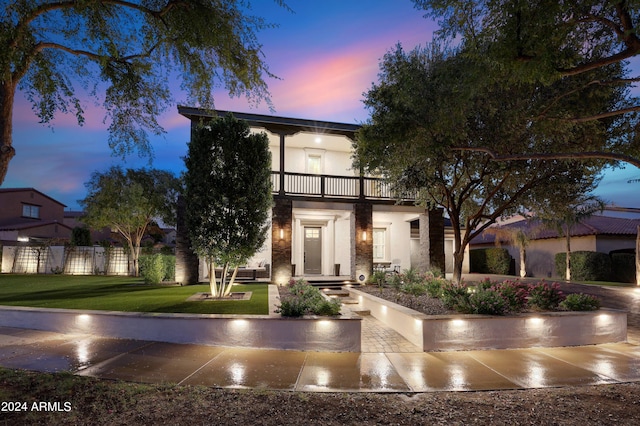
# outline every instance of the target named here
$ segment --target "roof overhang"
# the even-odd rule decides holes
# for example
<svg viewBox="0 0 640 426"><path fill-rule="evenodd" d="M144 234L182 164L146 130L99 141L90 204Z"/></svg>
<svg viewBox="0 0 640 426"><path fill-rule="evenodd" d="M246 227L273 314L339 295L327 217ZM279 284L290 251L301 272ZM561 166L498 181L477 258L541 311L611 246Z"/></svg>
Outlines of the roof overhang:
<svg viewBox="0 0 640 426"><path fill-rule="evenodd" d="M182 106L178 106L178 112L182 115L188 118L193 122L204 121L216 117L221 117L230 113L237 118L248 122L251 127L261 127L273 133L291 135L302 132L321 134L340 135L351 139L355 139L355 133L360 129L361 125L342 123L284 117L219 110L211 110L199 108Z"/></svg>

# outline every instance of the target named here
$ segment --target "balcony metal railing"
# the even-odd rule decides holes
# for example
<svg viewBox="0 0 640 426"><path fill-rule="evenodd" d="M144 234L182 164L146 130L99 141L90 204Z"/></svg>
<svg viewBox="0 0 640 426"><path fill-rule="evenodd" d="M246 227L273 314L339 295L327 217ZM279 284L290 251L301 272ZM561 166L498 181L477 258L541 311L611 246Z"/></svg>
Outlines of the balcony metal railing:
<svg viewBox="0 0 640 426"><path fill-rule="evenodd" d="M377 178L365 177L322 175L284 172L284 190L281 192L281 179L280 172L272 171L272 182L273 192L284 195L326 198L383 200L395 200L412 201L416 199L415 194L404 194L400 196L394 192L390 185L382 179Z"/></svg>

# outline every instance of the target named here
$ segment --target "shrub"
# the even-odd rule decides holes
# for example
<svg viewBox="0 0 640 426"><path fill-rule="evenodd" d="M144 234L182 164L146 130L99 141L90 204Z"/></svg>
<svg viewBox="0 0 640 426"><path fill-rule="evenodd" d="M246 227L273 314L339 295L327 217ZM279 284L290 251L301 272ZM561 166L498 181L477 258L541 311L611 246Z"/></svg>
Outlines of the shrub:
<svg viewBox="0 0 640 426"><path fill-rule="evenodd" d="M400 283L399 290L404 293L410 294L416 296L420 296L426 294L426 285L425 276L421 274L416 270L412 268L404 271L400 276Z"/></svg>
<svg viewBox="0 0 640 426"><path fill-rule="evenodd" d="M539 309L540 310L551 310L557 308L560 303L564 300L564 294L561 292L557 283L549 284L543 281L536 284L531 285L529 289L529 298L528 303L530 307Z"/></svg>
<svg viewBox="0 0 640 426"><path fill-rule="evenodd" d="M275 311L286 317L297 317L305 315L317 315L328 316L339 315L341 306L340 301L336 299L332 300L327 300L318 289L308 284L303 278L297 281L291 280L289 284L289 291L290 295L282 298L281 303Z"/></svg>
<svg viewBox="0 0 640 426"><path fill-rule="evenodd" d="M376 285L381 288L386 282L386 275L384 271L374 271L372 275L369 278L369 283Z"/></svg>
<svg viewBox="0 0 640 426"><path fill-rule="evenodd" d="M498 293L506 302L506 309L511 312L520 312L526 309L527 303L527 298L529 295L529 286L525 283L518 281L504 281L504 282L496 284L490 288Z"/></svg>
<svg viewBox="0 0 640 426"><path fill-rule="evenodd" d="M398 291L399 291L403 283L403 278L402 274L391 274L388 279L388 281L389 285Z"/></svg>
<svg viewBox="0 0 640 426"><path fill-rule="evenodd" d="M560 303L560 308L570 311L583 311L598 310L601 304L599 299L597 297L585 294L579 293L581 294L570 294L566 296L565 300Z"/></svg>
<svg viewBox="0 0 640 426"><path fill-rule="evenodd" d="M139 257L139 268L141 276L144 278L145 283L150 284L158 284L165 278L165 267L163 257L158 254L153 255L144 255Z"/></svg>
<svg viewBox="0 0 640 426"><path fill-rule="evenodd" d="M140 274L148 284L157 284L163 281L175 281L175 256L169 255L153 254L155 255L141 255L139 258L139 264Z"/></svg>
<svg viewBox="0 0 640 426"><path fill-rule="evenodd" d="M608 254L589 251L577 251L571 253L571 279L579 281L607 281L611 279L611 259ZM556 253L555 260L556 272L561 278L566 279L566 253Z"/></svg>
<svg viewBox="0 0 640 426"><path fill-rule="evenodd" d="M501 248L489 248L485 249L470 250L470 266L472 272L504 275L509 273L512 259L507 249Z"/></svg>
<svg viewBox="0 0 640 426"><path fill-rule="evenodd" d="M341 304L339 300L335 299L329 300L323 299L317 303L313 309L312 309L314 314L322 316L335 316L340 314Z"/></svg>
<svg viewBox="0 0 640 426"><path fill-rule="evenodd" d="M493 281L489 278L486 278L476 284L477 289L484 290L489 289L493 287L499 283L495 281Z"/></svg>
<svg viewBox="0 0 640 426"><path fill-rule="evenodd" d="M427 288L424 282L409 281L402 284L400 288L401 292L415 296L421 296L427 293Z"/></svg>
<svg viewBox="0 0 640 426"><path fill-rule="evenodd" d="M612 279L618 282L631 283L635 283L636 278L635 255L630 253L612 253L611 256Z"/></svg>
<svg viewBox="0 0 640 426"><path fill-rule="evenodd" d="M487 250L487 263L488 273L495 274L504 275L509 274L510 267L511 263L511 257L507 249L501 248L492 248Z"/></svg>
<svg viewBox="0 0 640 426"><path fill-rule="evenodd" d="M283 298L279 307L274 311L285 317L298 317L302 316L306 314L307 306L305 302L302 299L293 297Z"/></svg>
<svg viewBox="0 0 640 426"><path fill-rule="evenodd" d="M176 259L175 255L162 255L163 260L164 264L165 274L163 280L166 281L175 281L175 273Z"/></svg>
<svg viewBox="0 0 640 426"><path fill-rule="evenodd" d="M442 293L441 300L448 309L458 310L456 311L464 312L468 309L469 297L468 287L462 283L457 284L452 282L449 282L442 286Z"/></svg>
<svg viewBox="0 0 640 426"><path fill-rule="evenodd" d="M491 289L479 289L475 292L470 294L468 298L467 313L490 315L504 315L508 310L508 305L505 299L500 294L498 291Z"/></svg>
<svg viewBox="0 0 640 426"><path fill-rule="evenodd" d="M442 298L443 286L446 285L447 281L441 278L433 277L427 279L425 285L426 291L429 296L433 298Z"/></svg>
<svg viewBox="0 0 640 426"><path fill-rule="evenodd" d="M474 273L487 273L486 254L486 249L474 249L469 251L470 271Z"/></svg>

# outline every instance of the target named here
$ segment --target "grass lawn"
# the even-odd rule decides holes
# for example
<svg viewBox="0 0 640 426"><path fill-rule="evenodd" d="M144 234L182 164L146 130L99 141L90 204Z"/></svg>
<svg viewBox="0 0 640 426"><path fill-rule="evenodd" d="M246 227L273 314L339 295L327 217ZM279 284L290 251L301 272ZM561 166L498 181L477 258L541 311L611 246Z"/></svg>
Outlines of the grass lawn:
<svg viewBox="0 0 640 426"><path fill-rule="evenodd" d="M225 314L249 314L264 315L268 314L268 286L262 283L238 285L234 286L233 292L252 292L251 300L243 301L226 301L186 302L187 298L199 292L210 292L209 285L174 286L160 285L147 285L141 278L125 277L48 275L15 275L1 274L0 279L0 305L58 308L142 312L171 313Z"/></svg>

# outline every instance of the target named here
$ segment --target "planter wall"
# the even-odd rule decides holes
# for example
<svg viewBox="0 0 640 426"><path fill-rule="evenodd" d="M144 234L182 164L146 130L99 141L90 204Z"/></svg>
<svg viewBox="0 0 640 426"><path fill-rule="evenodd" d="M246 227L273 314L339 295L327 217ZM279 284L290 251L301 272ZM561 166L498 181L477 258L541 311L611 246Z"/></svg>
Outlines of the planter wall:
<svg viewBox="0 0 640 426"><path fill-rule="evenodd" d="M173 314L134 313L80 310L28 308L1 306L0 311L0 326L43 330L64 333L79 333L108 337L190 344L300 350L361 352L361 319L355 315L344 315L338 318L309 317L292 319L268 316Z"/></svg>
<svg viewBox="0 0 640 426"><path fill-rule="evenodd" d="M627 341L627 312L605 309L587 312L559 312L518 314L513 316L460 315L428 316L349 287L350 296L358 300L363 309L370 310L372 316L395 330L424 351L442 351L539 347L572 346L622 342Z"/></svg>

